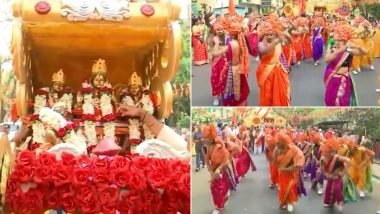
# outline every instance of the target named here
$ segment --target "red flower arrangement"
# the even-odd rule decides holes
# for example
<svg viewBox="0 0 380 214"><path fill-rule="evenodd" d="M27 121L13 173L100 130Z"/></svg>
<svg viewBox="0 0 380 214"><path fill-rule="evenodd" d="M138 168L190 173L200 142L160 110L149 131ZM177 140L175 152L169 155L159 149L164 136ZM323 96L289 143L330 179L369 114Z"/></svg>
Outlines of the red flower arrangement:
<svg viewBox="0 0 380 214"><path fill-rule="evenodd" d="M82 114L82 121L87 121L85 120L90 121L91 121L95 122L96 120L96 118L94 114Z"/></svg>
<svg viewBox="0 0 380 214"><path fill-rule="evenodd" d="M30 121L33 123L37 121L39 121L39 114L33 114L32 116L31 114Z"/></svg>
<svg viewBox="0 0 380 214"><path fill-rule="evenodd" d="M106 115L102 117L102 121L105 122L110 122L114 121L116 116L114 116L116 115L112 113L107 115Z"/></svg>
<svg viewBox="0 0 380 214"><path fill-rule="evenodd" d="M50 93L46 90L43 89L39 89L34 92L34 96L39 95L45 95L46 96Z"/></svg>
<svg viewBox="0 0 380 214"><path fill-rule="evenodd" d="M51 209L62 209L67 212L84 213L113 213L117 210L121 213L175 213L179 212L184 214L190 213L190 164L175 160L149 158L136 155L131 156L93 157L84 156L75 157L71 154L63 153L61 159L57 160L55 155L43 151L37 158L35 152L25 150L17 155L15 169L8 179L5 200L11 212L20 213L39 213ZM21 185L29 184L30 188L25 191L21 191Z"/></svg>
<svg viewBox="0 0 380 214"><path fill-rule="evenodd" d="M73 124L67 124L65 127L61 128L56 131L58 137L62 138L63 137L69 133L74 129Z"/></svg>
<svg viewBox="0 0 380 214"><path fill-rule="evenodd" d="M113 90L111 86L107 84L105 85L104 85L100 88L100 92L110 94L112 94Z"/></svg>
<svg viewBox="0 0 380 214"><path fill-rule="evenodd" d="M87 88L82 88L81 91L82 94L91 94L92 92L92 87L85 87Z"/></svg>

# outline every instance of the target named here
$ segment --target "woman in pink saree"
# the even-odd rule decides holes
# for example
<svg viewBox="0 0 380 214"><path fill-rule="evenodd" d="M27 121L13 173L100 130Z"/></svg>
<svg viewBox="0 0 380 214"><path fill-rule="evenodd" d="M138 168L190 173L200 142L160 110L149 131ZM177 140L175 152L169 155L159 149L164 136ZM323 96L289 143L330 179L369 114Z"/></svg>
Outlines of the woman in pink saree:
<svg viewBox="0 0 380 214"><path fill-rule="evenodd" d="M254 58L255 56L257 61L258 59L258 47L259 37L258 32L259 20L257 15L251 14L249 17L248 30L247 34L249 47L249 52Z"/></svg>
<svg viewBox="0 0 380 214"><path fill-rule="evenodd" d="M336 153L339 148L339 145L336 139L330 139L324 144L320 147L321 155L322 153L321 165L325 178L326 176L327 182L324 198L324 207L332 207L336 202L338 205L338 210L343 211L343 177L345 175L347 167L349 166L351 162L349 158L337 155Z"/></svg>
<svg viewBox="0 0 380 214"><path fill-rule="evenodd" d="M324 76L324 80L326 87L325 98L325 102L326 106L357 106L353 81L351 80L352 62L353 56L358 55L363 55L367 54L367 50L361 47L354 46L350 45L349 41L351 38L353 33L353 29L348 25L340 25L335 27L334 33L335 45L331 49L327 51L325 59L328 64L327 65Z"/></svg>
<svg viewBox="0 0 380 214"><path fill-rule="evenodd" d="M224 27L230 38L230 40L228 44L227 57L229 64L226 83L225 88L223 95L223 106L247 106L247 99L250 92L248 81L248 74L250 70L249 61L249 54L248 49L243 31L243 17L237 16L233 16L228 19L223 21Z"/></svg>
<svg viewBox="0 0 380 214"><path fill-rule="evenodd" d="M228 191L230 190L231 184L230 175L228 167L229 160L230 154L225 146L225 142L218 136L216 125L210 124L203 128L203 141L207 147L206 162L207 167L210 173L211 180L210 181L211 185L210 186L214 205L214 209L213 213L217 214L221 212L224 208L225 204L228 199Z"/></svg>
<svg viewBox="0 0 380 214"><path fill-rule="evenodd" d="M214 30L216 34L213 39L212 48L212 56L211 65L212 63L211 79L212 95L214 99L213 105L218 107L219 103L219 97L221 97L224 91L226 85L227 75L229 69L229 65L226 54L228 47L226 43L226 36L224 32L223 26L220 22L216 22L213 26Z"/></svg>
<svg viewBox="0 0 380 214"><path fill-rule="evenodd" d="M247 129L245 126L240 126L239 129L238 139L241 141L242 150L241 154L237 157L238 159L236 166L237 174L238 172L239 177L244 177L248 172L251 167L252 172L256 171L256 167L249 153L248 146L249 140L250 140Z"/></svg>

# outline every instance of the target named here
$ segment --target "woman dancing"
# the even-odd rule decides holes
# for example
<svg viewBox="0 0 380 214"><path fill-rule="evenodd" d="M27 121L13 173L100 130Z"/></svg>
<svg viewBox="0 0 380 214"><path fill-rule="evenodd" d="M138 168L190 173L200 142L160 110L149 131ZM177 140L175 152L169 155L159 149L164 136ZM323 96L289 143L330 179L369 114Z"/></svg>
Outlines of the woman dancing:
<svg viewBox="0 0 380 214"><path fill-rule="evenodd" d="M324 76L324 80L326 87L325 98L325 102L326 106L356 106L356 100L354 86L350 74L352 67L352 60L354 55L362 55L367 54L367 50L361 47L353 46L350 45L349 41L351 38L353 33L353 29L348 25L337 25L334 31L335 44L332 49L328 50L325 57L328 64Z"/></svg>

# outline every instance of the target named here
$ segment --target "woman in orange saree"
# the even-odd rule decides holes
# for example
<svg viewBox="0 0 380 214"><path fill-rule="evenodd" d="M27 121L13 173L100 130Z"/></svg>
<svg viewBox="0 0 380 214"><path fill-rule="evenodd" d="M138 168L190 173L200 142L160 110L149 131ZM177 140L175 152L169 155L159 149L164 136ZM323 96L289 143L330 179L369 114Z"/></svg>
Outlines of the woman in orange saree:
<svg viewBox="0 0 380 214"><path fill-rule="evenodd" d="M261 40L259 43L259 52L261 61L256 72L257 83L260 89L259 98L259 106L290 106L290 85L287 72L285 58L282 52L282 44L281 38L288 38L289 42L291 37L281 32L283 27L278 18L269 18L264 24L261 31Z"/></svg>
<svg viewBox="0 0 380 214"><path fill-rule="evenodd" d="M274 163L273 160L273 153L275 149L276 145L276 143L274 139L271 135L266 135L265 138L266 149L265 150L266 157L269 163L270 175L270 188L275 188L278 183L278 169Z"/></svg>
<svg viewBox="0 0 380 214"><path fill-rule="evenodd" d="M281 210L287 208L289 212L293 212L294 206L298 200L301 193L305 194L303 185L302 180L300 177L300 171L305 162L305 159L302 152L298 147L294 145L291 138L287 135L283 133L280 133L274 138L277 143L276 147L274 151L273 158L274 163L278 169L279 180L278 185L279 191L278 196Z"/></svg>

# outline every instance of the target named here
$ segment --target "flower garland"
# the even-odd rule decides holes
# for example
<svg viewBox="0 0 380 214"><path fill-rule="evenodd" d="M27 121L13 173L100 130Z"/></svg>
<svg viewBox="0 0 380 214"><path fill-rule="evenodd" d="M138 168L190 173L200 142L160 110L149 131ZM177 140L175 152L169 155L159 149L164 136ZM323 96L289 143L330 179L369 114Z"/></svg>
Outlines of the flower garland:
<svg viewBox="0 0 380 214"><path fill-rule="evenodd" d="M7 182L5 201L11 212L18 213L40 213L52 209L57 210L62 209L66 212L75 213L102 213L109 214L118 212L122 214L127 213L179 213L186 214L190 213L190 167L188 163L171 159L160 159L137 156L89 157L84 155L76 157L67 153L63 153L59 161L54 154L43 152L37 157L35 152L25 150L18 155L15 167Z"/></svg>
<svg viewBox="0 0 380 214"><path fill-rule="evenodd" d="M125 96L122 101L125 104L131 106L137 106L142 103L142 107L147 113L152 114L154 113L154 105L149 95L146 90L145 90L140 101L141 102L135 103L135 102L131 96ZM139 128L141 124L139 120L139 119L132 118L128 120L130 124L129 129L129 134L130 132L129 142L133 144L138 144L142 142L141 135ZM142 124L144 132L144 136L145 140L148 140L154 138L154 136L147 125L146 124Z"/></svg>
<svg viewBox="0 0 380 214"><path fill-rule="evenodd" d="M39 119L39 113L42 108L47 106L47 97L49 92L43 89L40 89L35 91L34 104L34 113L31 117L32 126L33 134L32 133L33 140L33 144L36 146L44 142L44 125Z"/></svg>
<svg viewBox="0 0 380 214"><path fill-rule="evenodd" d="M71 113L72 112L73 100L73 96L72 92L70 88L66 88L64 94L61 98L61 100L64 104L64 105L67 110L67 111Z"/></svg>
<svg viewBox="0 0 380 214"><path fill-rule="evenodd" d="M84 101L82 106L83 112L82 116L82 120L84 124L85 134L88 140L89 145L91 146L96 145L97 141L96 129L95 124L95 118L94 111L95 113L94 105L94 101L92 93L92 89L93 89L91 85L88 81L84 81L86 82L82 83L82 87L81 91L84 97Z"/></svg>
<svg viewBox="0 0 380 214"><path fill-rule="evenodd" d="M109 139L114 140L115 138L115 127L114 122L115 116L113 112L113 108L111 100L112 96L112 87L109 83L105 83L100 89L101 94L100 103L101 110L102 114L102 120L104 123L103 127L104 129L104 136Z"/></svg>

